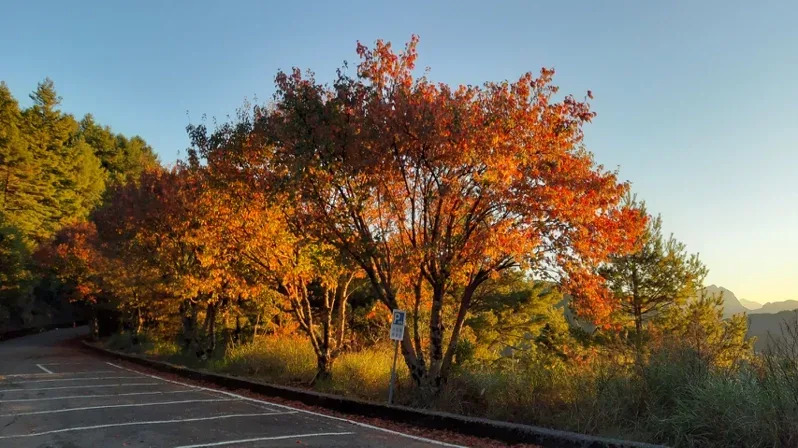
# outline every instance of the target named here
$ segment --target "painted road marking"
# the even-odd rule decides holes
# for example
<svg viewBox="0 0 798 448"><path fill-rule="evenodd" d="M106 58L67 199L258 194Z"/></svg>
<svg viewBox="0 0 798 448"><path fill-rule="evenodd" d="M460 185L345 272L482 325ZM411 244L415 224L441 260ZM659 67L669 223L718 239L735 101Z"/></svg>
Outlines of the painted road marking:
<svg viewBox="0 0 798 448"><path fill-rule="evenodd" d="M195 418L167 420L149 421L141 421L110 424L97 425L67 428L32 433L0 436L0 440L5 439L34 437L38 436L70 432L128 426L164 424L202 421L221 419L225 419L243 417L251 417L292 414L297 412L273 412L269 413L232 414L218 416Z"/></svg>
<svg viewBox="0 0 798 448"><path fill-rule="evenodd" d="M23 402L45 401L67 399L98 398L107 397L131 396L181 393L192 392L200 392L194 388L190 389L173 391L159 391L137 392L118 394L107 394L85 395L76 395L53 397L30 398L18 399L0 400L0 403Z"/></svg>
<svg viewBox="0 0 798 448"><path fill-rule="evenodd" d="M136 370L121 366L110 362L105 363L111 366L163 381L188 387L195 387L198 389L214 392L237 398L244 401L259 403L279 408L292 410L298 412L349 423L354 425L395 435L427 443L454 448L467 448L461 445L452 444L422 437L403 433L356 421L315 412L296 408L263 400L252 398L226 391L199 386L194 386L190 384L167 379Z"/></svg>
<svg viewBox="0 0 798 448"><path fill-rule="evenodd" d="M0 389L0 392L9 392L32 391L50 390L69 389L74 389L97 388L101 387L134 386L157 385L160 383L149 382L151 383L123 383L103 385L70 386L47 387L37 388L4 389Z"/></svg>
<svg viewBox="0 0 798 448"><path fill-rule="evenodd" d="M53 372L48 369L44 367L40 364L36 364L37 367L42 370L46 373L49 374L53 374Z"/></svg>
<svg viewBox="0 0 798 448"><path fill-rule="evenodd" d="M106 377L96 377L74 378L45 379L43 380L17 381L14 382L14 384L29 384L33 383L54 382L78 381L97 380L125 379L130 379L145 378L139 375L140 376L128 376Z"/></svg>
<svg viewBox="0 0 798 448"><path fill-rule="evenodd" d="M56 376L64 375L85 374L90 374L113 373L117 370L100 370L98 371L88 371L72 372L46 373L36 373L16 374L12 374L4 375L0 374L0 379L12 378L23 377L34 377L34 378L53 375Z"/></svg>
<svg viewBox="0 0 798 448"><path fill-rule="evenodd" d="M12 417L47 414L81 411L112 408L139 407L165 405L190 403L213 402L223 402L236 401L232 398L227 398L223 399L204 399L186 400L159 402L154 402L127 404L109 405L94 406L48 410L17 413L5 414L0 414L0 417Z"/></svg>
<svg viewBox="0 0 798 448"><path fill-rule="evenodd" d="M244 439L200 444L179 446L174 448L198 448L220 446L244 443L261 441L280 440L298 438L302 438L326 436L331 436L352 435L356 433L352 432L336 432L334 433L319 433L299 434L280 436L264 437Z"/></svg>
<svg viewBox="0 0 798 448"><path fill-rule="evenodd" d="M80 361L76 362L55 362L41 363L41 365L49 366L54 365L82 365L94 363L99 363L102 361Z"/></svg>

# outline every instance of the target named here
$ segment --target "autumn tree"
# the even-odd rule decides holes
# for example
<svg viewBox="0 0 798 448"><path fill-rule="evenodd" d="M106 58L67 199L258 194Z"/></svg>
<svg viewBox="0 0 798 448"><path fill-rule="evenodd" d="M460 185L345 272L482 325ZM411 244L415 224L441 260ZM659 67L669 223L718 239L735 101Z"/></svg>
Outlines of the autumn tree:
<svg viewBox="0 0 798 448"><path fill-rule="evenodd" d="M607 264L600 267L600 272L619 304L618 313L621 321L632 322L635 343L639 350L641 347L645 322L660 315L672 307L685 305L688 300L697 296L708 270L699 259L697 254L689 254L684 244L672 236L664 237L662 230L662 220L660 216L650 217L645 232L639 236L636 252L629 254L612 256ZM645 204L636 204L633 199L628 198L629 204L645 212Z"/></svg>
<svg viewBox="0 0 798 448"><path fill-rule="evenodd" d="M413 77L417 39L413 38L403 53L395 54L388 43L378 41L374 51L358 45L361 62L354 78L341 71L330 88L297 71L278 74L276 99L269 108L256 107L251 121L226 127L251 131L228 146L213 145L225 136L200 134L198 153L210 160L226 159L236 172L247 174L252 189L286 194L297 210L290 219L292 227L335 247L363 269L380 301L390 308L411 308L410 328L402 342L402 354L417 384L437 391L449 373L461 331L478 287L492 276L514 267L556 277L566 286L586 293L576 296L577 309L600 321L610 316L613 306L592 268L611 253L630 249L645 219L638 212L618 205L629 186L618 182L616 174L596 165L582 145L582 125L594 117L587 104L569 96L555 102L556 87L551 85L553 71L544 69L538 77L526 73L517 81L454 88ZM428 317L425 331L419 325L421 313ZM444 308L452 308L451 321L445 322Z"/></svg>
<svg viewBox="0 0 798 448"><path fill-rule="evenodd" d="M212 142L204 139L202 129L192 133L195 146L193 164L199 170L199 153L211 156L203 170L213 191L212 195L220 205L205 214L208 231L215 232L213 238L239 258L238 269L256 276L258 284L271 289L282 299L277 302L278 308L292 316L309 340L317 359L317 373L315 380L329 377L335 360L343 351L345 346L348 300L354 289L353 282L361 270L334 247L302 232L301 228L291 225L295 209L291 206L287 196L273 191L269 194L251 189L252 179L235 168L230 159L213 157L218 153L240 144L250 132L244 121L236 128L222 128L216 131Z"/></svg>
<svg viewBox="0 0 798 448"><path fill-rule="evenodd" d="M116 233L131 241L136 252L145 255L141 260L160 274L160 281L168 287L161 289L161 293L170 297L182 319L182 343L184 351L192 351L202 357L211 356L217 345L217 322L222 314L238 300L252 293L252 283L236 269L239 259L218 237L218 224L212 219L218 208L225 206L205 184L203 174L180 165L169 171L157 170L144 173L138 183L129 183L119 189L104 211L112 228L104 234ZM199 319L204 315L201 325Z"/></svg>
<svg viewBox="0 0 798 448"><path fill-rule="evenodd" d="M98 244L96 228L93 223L85 221L77 221L62 228L48 244L41 246L35 255L42 265L51 270L53 274L62 282L62 291L70 302L77 303L89 309L89 317L90 335L94 338L98 338L99 332L97 310L103 306L103 285L106 275L102 268L104 261L97 249Z"/></svg>

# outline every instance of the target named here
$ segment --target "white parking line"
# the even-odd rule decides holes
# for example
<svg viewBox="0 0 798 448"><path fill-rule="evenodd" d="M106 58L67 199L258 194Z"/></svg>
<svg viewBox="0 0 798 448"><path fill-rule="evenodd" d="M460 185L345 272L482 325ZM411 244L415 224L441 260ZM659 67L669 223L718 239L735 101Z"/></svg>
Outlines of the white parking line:
<svg viewBox="0 0 798 448"><path fill-rule="evenodd" d="M198 392L207 395L212 395L203 391L199 391L194 388L190 389L171 391L159 391L137 392L118 394L106 394L84 395L76 395L53 397L27 398L23 399L18 399L0 400L0 403L23 402L48 401L54 400L71 399L96 398L109 397L131 396L146 395L168 394L192 392Z"/></svg>
<svg viewBox="0 0 798 448"><path fill-rule="evenodd" d="M128 376L106 377L95 377L73 378L67 378L49 379L41 380L19 381L15 381L14 384L29 384L33 383L54 382L78 381L97 380L127 379L145 378L139 375L137 376Z"/></svg>
<svg viewBox="0 0 798 448"><path fill-rule="evenodd" d="M169 420L147 421L142 421L108 424L87 426L67 428L32 433L0 436L0 440L4 439L33 437L60 433L117 427L144 425L164 424L190 422L214 420L219 419L225 419L243 417L251 417L292 414L296 412L273 412L269 413L232 414L208 417Z"/></svg>
<svg viewBox="0 0 798 448"><path fill-rule="evenodd" d="M81 407L49 410L4 414L0 414L0 417L13 417L35 415L60 413L102 409L112 408L139 407L165 405L193 403L210 402L223 402L236 401L232 398L228 398L224 399L204 399L186 400L159 402L138 403L128 404L108 405Z"/></svg>
<svg viewBox="0 0 798 448"><path fill-rule="evenodd" d="M411 435L348 419L296 408L263 400L252 398L226 391L199 386L194 386L190 384L178 381L170 380L143 372L118 365L110 362L105 363L111 366L163 381L188 387L195 387L198 389L214 392L237 398L241 400L259 403L284 409L287 409L316 416L346 422L358 426L399 436L427 443L454 448L466 448L466 447L417 436Z"/></svg>
<svg viewBox="0 0 798 448"><path fill-rule="evenodd" d="M47 387L39 388L30 388L8 389L0 389L0 392L7 392L36 391L47 390L70 389L100 388L101 387L141 386L150 385L158 385L159 383L152 382L148 383L123 383L103 385L70 386Z"/></svg>
<svg viewBox="0 0 798 448"><path fill-rule="evenodd" d="M49 374L53 374L53 372L48 369L44 367L40 364L37 364L35 365L46 373Z"/></svg>
<svg viewBox="0 0 798 448"><path fill-rule="evenodd" d="M326 436L332 436L351 435L356 433L350 432L339 432L335 433L320 433L298 434L281 436L265 437L253 438L227 441L190 445L185 445L174 448L198 448L220 446L244 443L261 441L280 440L298 438L302 438Z"/></svg>
<svg viewBox="0 0 798 448"><path fill-rule="evenodd" d="M96 361L79 361L77 362L57 362L41 363L41 365L49 366L54 365L82 365L96 363L100 363Z"/></svg>
<svg viewBox="0 0 798 448"><path fill-rule="evenodd" d="M31 377L38 378L36 377L53 376L71 375L80 374L90 374L113 373L117 370L100 370L98 371L89 371L69 372L47 373L37 373L15 374L10 374L4 375L0 374L0 379L15 378Z"/></svg>

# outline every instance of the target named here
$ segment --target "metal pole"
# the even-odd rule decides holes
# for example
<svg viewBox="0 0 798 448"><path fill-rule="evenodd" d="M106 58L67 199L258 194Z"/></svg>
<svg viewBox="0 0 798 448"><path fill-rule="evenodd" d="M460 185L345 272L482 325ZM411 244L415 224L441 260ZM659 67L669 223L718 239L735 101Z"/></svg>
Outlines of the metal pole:
<svg viewBox="0 0 798 448"><path fill-rule="evenodd" d="M393 360L389 390L388 400L388 404L392 404L393 400L394 386L395 382L396 370L396 362L398 354L398 349L399 341L395 339L395 350Z"/></svg>

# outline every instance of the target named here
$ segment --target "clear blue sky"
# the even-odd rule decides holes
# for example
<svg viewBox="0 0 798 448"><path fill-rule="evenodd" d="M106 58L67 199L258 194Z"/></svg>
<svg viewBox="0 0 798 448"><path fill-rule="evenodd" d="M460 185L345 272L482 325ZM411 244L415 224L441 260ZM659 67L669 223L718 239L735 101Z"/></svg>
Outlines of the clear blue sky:
<svg viewBox="0 0 798 448"><path fill-rule="evenodd" d="M554 67L562 90L580 97L591 88L598 117L587 129L587 144L602 164L619 170L654 212L662 213L666 228L700 254L711 270L709 282L729 287L741 297L759 301L798 299L798 137L798 3L793 1L571 2L475 2L377 2L361 2L116 2L12 1L0 13L0 76L24 104L38 81L49 75L63 98L63 110L80 116L89 111L101 122L127 134L140 134L154 146L165 163L175 161L188 144L184 129L187 123L200 121L203 115L225 119L248 98L270 99L275 71L296 66L313 69L320 79L330 79L343 60L356 61L355 43L383 38L401 46L413 32L420 35L420 66L431 66L431 79L454 84L509 79L542 66Z"/></svg>

